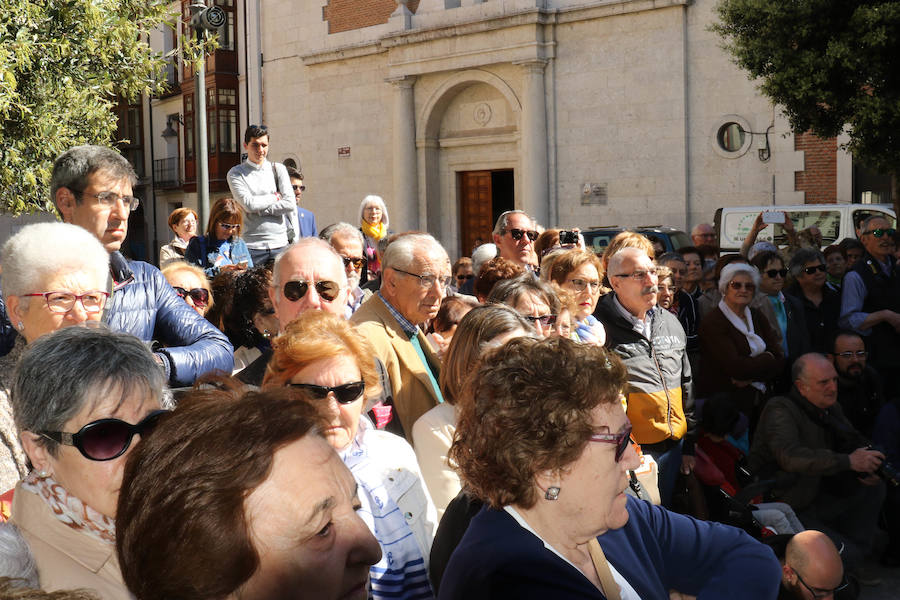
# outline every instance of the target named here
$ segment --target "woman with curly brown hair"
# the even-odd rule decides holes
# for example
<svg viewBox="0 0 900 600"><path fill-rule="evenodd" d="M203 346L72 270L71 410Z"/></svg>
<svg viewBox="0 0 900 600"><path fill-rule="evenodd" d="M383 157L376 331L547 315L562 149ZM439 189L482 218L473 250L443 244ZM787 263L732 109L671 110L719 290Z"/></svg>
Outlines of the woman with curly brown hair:
<svg viewBox="0 0 900 600"><path fill-rule="evenodd" d="M440 588L440 600L520 598L669 599L671 591L703 598L755 599L776 597L780 579L780 565L770 550L736 528L692 519L626 496L627 471L638 466L638 456L629 440L631 428L619 398L626 381L626 368L616 356L599 347L558 338L539 341L518 337L485 357L460 406L460 416L451 455L469 491L488 505L474 518L450 560Z"/></svg>

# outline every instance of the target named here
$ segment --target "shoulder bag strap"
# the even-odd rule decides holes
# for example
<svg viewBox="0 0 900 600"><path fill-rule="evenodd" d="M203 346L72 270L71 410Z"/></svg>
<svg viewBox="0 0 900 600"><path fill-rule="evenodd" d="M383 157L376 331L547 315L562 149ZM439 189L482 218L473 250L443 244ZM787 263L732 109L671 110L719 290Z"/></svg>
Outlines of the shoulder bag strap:
<svg viewBox="0 0 900 600"><path fill-rule="evenodd" d="M602 591L607 600L620 600L620 590L610 570L608 562L595 536L588 543L589 550L594 567L601 583Z"/></svg>

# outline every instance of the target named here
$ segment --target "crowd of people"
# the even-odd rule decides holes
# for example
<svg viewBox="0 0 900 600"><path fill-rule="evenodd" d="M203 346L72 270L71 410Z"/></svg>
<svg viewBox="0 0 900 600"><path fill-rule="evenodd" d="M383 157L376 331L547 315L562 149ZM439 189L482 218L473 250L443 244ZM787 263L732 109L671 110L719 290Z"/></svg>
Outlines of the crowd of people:
<svg viewBox="0 0 900 600"><path fill-rule="evenodd" d="M136 178L128 162L110 148L74 147L56 159L51 194L63 222L24 226L0 250L0 510L0 587L79 591L96 598L605 598L853 598L858 585L876 585L871 560L900 564L899 522L900 391L891 376L900 348L900 281L893 224L878 216L859 223L859 238L821 249L814 234L792 236L786 249L751 239L739 253L719 255L714 229L704 223L693 229L693 245L669 251L634 231L618 234L600 255L586 248L577 229L545 229L520 209L499 214L490 241L454 262L438 240L422 231L392 232L385 200L373 194L362 199L358 223L337 222L318 231L314 214L302 206L303 174L267 159L270 131L254 124L244 134L247 159L227 175L232 195L214 202L204 231L194 210L179 207L168 218L174 237L160 252L160 268L122 255Z"/></svg>

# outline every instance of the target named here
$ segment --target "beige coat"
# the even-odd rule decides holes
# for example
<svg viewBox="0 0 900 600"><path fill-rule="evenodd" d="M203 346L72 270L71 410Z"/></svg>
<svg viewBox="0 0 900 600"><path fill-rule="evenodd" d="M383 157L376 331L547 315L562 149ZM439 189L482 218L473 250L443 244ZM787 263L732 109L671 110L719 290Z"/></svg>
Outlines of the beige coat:
<svg viewBox="0 0 900 600"><path fill-rule="evenodd" d="M385 368L391 383L394 409L403 427L407 439L411 441L413 424L426 412L438 404L438 400L425 368L409 339L377 293L363 303L350 319L374 348L376 357L380 359ZM418 335L420 344L435 378L439 378L440 361L421 330Z"/></svg>
<svg viewBox="0 0 900 600"><path fill-rule="evenodd" d="M37 495L24 489L20 483L14 493L11 522L17 526L28 543L37 565L42 590L50 591L64 589L83 588L93 591L104 600L127 600L132 598L123 581L114 545L102 541L95 537L71 528L56 518L47 504Z"/></svg>

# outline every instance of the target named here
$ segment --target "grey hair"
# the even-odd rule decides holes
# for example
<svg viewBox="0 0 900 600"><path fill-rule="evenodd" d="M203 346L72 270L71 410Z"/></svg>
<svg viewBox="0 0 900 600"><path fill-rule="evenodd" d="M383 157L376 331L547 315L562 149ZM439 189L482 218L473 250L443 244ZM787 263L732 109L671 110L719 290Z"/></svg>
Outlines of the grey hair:
<svg viewBox="0 0 900 600"><path fill-rule="evenodd" d="M791 370L791 381L796 382L805 376L808 365L815 360L819 360L829 362L826 356L822 354L814 352L809 352L798 357L793 364Z"/></svg>
<svg viewBox="0 0 900 600"><path fill-rule="evenodd" d="M817 260L826 265L824 254L820 251L813 248L801 248L792 256L789 265L790 274L795 278L802 272L806 263Z"/></svg>
<svg viewBox="0 0 900 600"><path fill-rule="evenodd" d="M109 271L109 254L97 238L85 229L75 225L57 222L31 224L24 227L4 244L0 253L0 270L2 270L4 299L13 296L53 290L37 289L55 274L63 272L79 272L90 276L96 283L96 289L105 290Z"/></svg>
<svg viewBox="0 0 900 600"><path fill-rule="evenodd" d="M711 224L707 223L699 223L693 227L691 231L691 236L696 235L700 233L700 228L705 226L709 226L714 232L714 228Z"/></svg>
<svg viewBox="0 0 900 600"><path fill-rule="evenodd" d="M64 186L73 192L77 203L81 203L80 193L88 186L87 178L99 170L113 179L126 180L133 186L137 183L138 179L133 166L119 153L108 147L93 145L83 145L71 148L59 156L54 163L51 179L51 196L55 203L57 191Z"/></svg>
<svg viewBox="0 0 900 600"><path fill-rule="evenodd" d="M161 403L167 377L147 345L134 336L100 327L68 327L43 336L27 346L15 370L10 394L17 428L23 432L62 431L66 423L86 408L90 409L117 393L119 406L128 398L136 395L149 396ZM58 443L40 436L37 441L44 445L54 457L58 451Z"/></svg>
<svg viewBox="0 0 900 600"><path fill-rule="evenodd" d="M326 227L319 233L319 237L330 244L335 236L340 237L355 237L364 248L365 244L364 236L359 228L345 222L337 222Z"/></svg>
<svg viewBox="0 0 900 600"><path fill-rule="evenodd" d="M473 272L477 277L480 271L480 270L484 263L498 256L498 249L496 245L492 243L485 243L474 249L472 255Z"/></svg>
<svg viewBox="0 0 900 600"><path fill-rule="evenodd" d="M304 248L308 246L317 247L334 257L340 273L340 282L342 287L346 288L348 284L342 258L337 252L329 243L322 239L314 237L305 237L290 245L275 258L273 266L271 287L277 289L280 287L280 264L284 256L298 248Z"/></svg>
<svg viewBox="0 0 900 600"><path fill-rule="evenodd" d="M867 217L861 222L859 227L860 231L860 235L868 230L871 223L876 220L882 220L887 221L890 226L890 219L888 215L875 213Z"/></svg>
<svg viewBox="0 0 900 600"><path fill-rule="evenodd" d="M606 271L607 276L616 275L624 260L629 257L638 257L645 256L649 258L649 256L645 250L635 247L624 247L615 253L610 259Z"/></svg>
<svg viewBox="0 0 900 600"><path fill-rule="evenodd" d="M383 255L382 262L383 268L408 269L415 260L417 252L425 251L429 255L440 254L449 264L449 256L441 244L431 235L422 233L401 235L389 244Z"/></svg>
<svg viewBox="0 0 900 600"><path fill-rule="evenodd" d="M678 262L682 264L687 264L683 256L677 252L667 252L656 258L657 264L666 266L670 263L674 262Z"/></svg>
<svg viewBox="0 0 900 600"><path fill-rule="evenodd" d="M727 265L721 270L718 285L718 289L723 296L726 294L727 288L734 277L739 274L745 274L749 276L757 288L760 286L760 274L758 270L752 266L745 263L735 262Z"/></svg>
<svg viewBox="0 0 900 600"><path fill-rule="evenodd" d="M362 201L360 207L360 221L362 224L364 211L369 204L376 204L382 209L382 217L381 221L387 229L389 225L389 215L383 198L377 195L367 195Z"/></svg>
<svg viewBox="0 0 900 600"><path fill-rule="evenodd" d="M512 307L516 305L523 296L528 295L541 297L547 304L553 314L558 314L560 307L560 300L549 284L537 278L530 272L520 273L515 277L498 281L492 289L487 299L487 303L502 304Z"/></svg>
<svg viewBox="0 0 900 600"><path fill-rule="evenodd" d="M502 235L506 234L509 217L514 214L523 214L530 220L533 227L535 223L533 218L524 211L520 210L510 210L502 213L498 218L492 233L498 235Z"/></svg>
<svg viewBox="0 0 900 600"><path fill-rule="evenodd" d="M0 577L8 577L17 581L17 587L24 587L38 589L39 581L36 564L27 542L13 523L3 522L0 526Z"/></svg>

